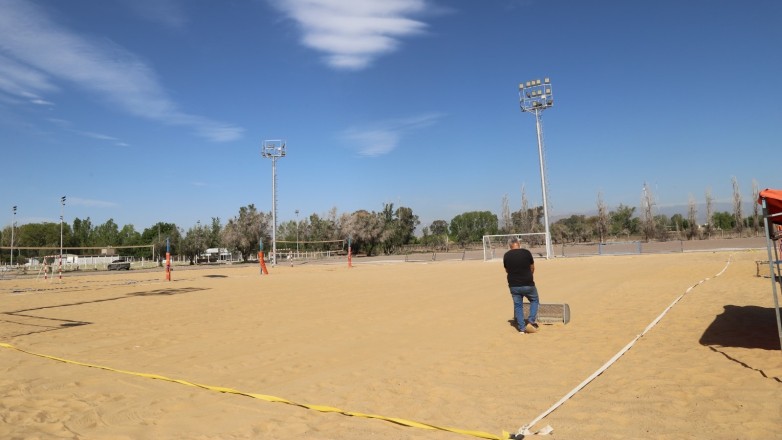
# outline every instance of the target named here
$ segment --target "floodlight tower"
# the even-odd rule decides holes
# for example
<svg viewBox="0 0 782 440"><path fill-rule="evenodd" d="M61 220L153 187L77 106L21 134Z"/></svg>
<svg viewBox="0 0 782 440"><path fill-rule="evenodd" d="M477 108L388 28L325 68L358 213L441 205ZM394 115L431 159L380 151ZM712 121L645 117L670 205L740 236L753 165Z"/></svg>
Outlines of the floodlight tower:
<svg viewBox="0 0 782 440"><path fill-rule="evenodd" d="M14 236L15 222L15 218L17 210L17 206L13 206L12 210L13 212L12 223L11 248L11 252L10 265L13 266L13 254Z"/></svg>
<svg viewBox="0 0 782 440"><path fill-rule="evenodd" d="M268 158L272 160L272 221L273 225L272 232L272 248L271 263L274 267L277 261L276 244L276 234L277 222L276 218L277 210L276 204L277 200L277 194L276 183L277 179L276 172L276 163L278 159L284 157L286 154L286 144L284 140L263 140L262 149L261 153L264 158Z"/></svg>
<svg viewBox="0 0 782 440"><path fill-rule="evenodd" d="M536 122L536 126L540 169L543 204L546 249L546 259L551 258L553 253L552 248L549 224L546 181L545 164L543 150L543 135L541 121L541 114L544 110L553 107L553 96L551 83L549 78L545 78L542 82L538 79L519 84L519 98L521 111L530 113L534 115Z"/></svg>

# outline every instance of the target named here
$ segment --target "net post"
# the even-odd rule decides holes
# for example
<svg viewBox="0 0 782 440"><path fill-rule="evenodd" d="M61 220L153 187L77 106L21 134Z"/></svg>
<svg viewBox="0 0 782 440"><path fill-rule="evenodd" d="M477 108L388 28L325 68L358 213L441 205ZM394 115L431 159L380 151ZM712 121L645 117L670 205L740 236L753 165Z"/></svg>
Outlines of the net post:
<svg viewBox="0 0 782 440"><path fill-rule="evenodd" d="M264 257L263 246L262 242L259 242L259 250L258 254L260 269L260 275L268 275L268 271L266 266L265 263Z"/></svg>
<svg viewBox="0 0 782 440"><path fill-rule="evenodd" d="M347 256L348 262L348 268L352 268L352 239L350 238L348 238L348 258Z"/></svg>
<svg viewBox="0 0 782 440"><path fill-rule="evenodd" d="M170 240L167 236L166 241L166 279L167 281L171 281L171 265L170 244Z"/></svg>

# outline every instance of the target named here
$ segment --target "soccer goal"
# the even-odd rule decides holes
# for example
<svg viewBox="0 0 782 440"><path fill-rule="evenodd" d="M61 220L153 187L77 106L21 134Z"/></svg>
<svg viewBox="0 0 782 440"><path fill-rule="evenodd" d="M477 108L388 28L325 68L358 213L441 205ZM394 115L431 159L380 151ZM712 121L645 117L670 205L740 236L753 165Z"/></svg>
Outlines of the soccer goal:
<svg viewBox="0 0 782 440"><path fill-rule="evenodd" d="M546 233L525 233L521 234L483 235L483 243L484 261L488 261L497 258L502 258L504 254L509 248L509 240L513 237L518 238L522 247L530 250L534 255L538 255L542 257L547 257L546 252Z"/></svg>

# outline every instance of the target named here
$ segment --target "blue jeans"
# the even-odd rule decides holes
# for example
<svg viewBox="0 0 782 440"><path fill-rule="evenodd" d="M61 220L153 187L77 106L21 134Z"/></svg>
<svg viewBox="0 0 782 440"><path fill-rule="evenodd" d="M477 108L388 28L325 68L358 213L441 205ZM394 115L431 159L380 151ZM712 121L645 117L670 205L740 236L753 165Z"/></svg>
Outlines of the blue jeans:
<svg viewBox="0 0 782 440"><path fill-rule="evenodd" d="M520 331L525 331L526 325L523 308L523 300L526 296L530 304L530 313L528 319L530 324L536 322L539 303L538 293L535 286L515 286L510 288L510 292L512 296L514 304L514 316L517 322L519 332Z"/></svg>

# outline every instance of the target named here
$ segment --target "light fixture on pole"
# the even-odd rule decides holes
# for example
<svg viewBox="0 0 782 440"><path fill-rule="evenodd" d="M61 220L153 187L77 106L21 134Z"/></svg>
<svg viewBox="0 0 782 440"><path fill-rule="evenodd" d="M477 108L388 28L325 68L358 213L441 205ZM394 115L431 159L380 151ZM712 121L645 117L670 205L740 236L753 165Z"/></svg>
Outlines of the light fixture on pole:
<svg viewBox="0 0 782 440"><path fill-rule="evenodd" d="M299 218L298 220L299 210L297 209L295 210L296 220L296 255L298 259L299 253Z"/></svg>
<svg viewBox="0 0 782 440"><path fill-rule="evenodd" d="M63 247L63 229L64 209L66 198L66 196L61 196L61 204L60 227L60 247L59 270L59 278L62 279L62 269Z"/></svg>
<svg viewBox="0 0 782 440"><path fill-rule="evenodd" d="M536 126L540 169L543 204L546 248L546 259L551 258L552 254L552 248L549 224L546 180L545 165L543 149L543 136L541 120L541 115L542 111L553 106L553 96L551 83L549 78L546 78L542 81L538 79L519 84L519 98L521 111L530 113L534 115L536 122Z"/></svg>
<svg viewBox="0 0 782 440"><path fill-rule="evenodd" d="M12 211L13 211L12 224L12 228L11 233L12 231L11 240L11 252L10 265L13 266L13 252L14 240L15 218L17 210L17 206L13 206Z"/></svg>
<svg viewBox="0 0 782 440"><path fill-rule="evenodd" d="M286 144L284 140L264 140L262 144L262 157L272 159L272 246L271 263L274 267L276 265L277 257L276 249L277 209L276 205L277 199L277 192L276 183L277 179L276 172L276 163L278 159L284 157L286 154Z"/></svg>

